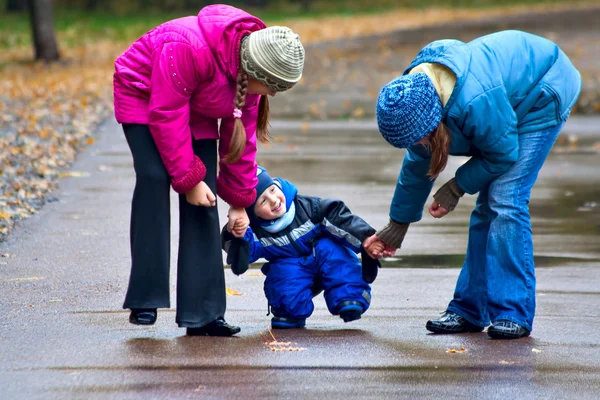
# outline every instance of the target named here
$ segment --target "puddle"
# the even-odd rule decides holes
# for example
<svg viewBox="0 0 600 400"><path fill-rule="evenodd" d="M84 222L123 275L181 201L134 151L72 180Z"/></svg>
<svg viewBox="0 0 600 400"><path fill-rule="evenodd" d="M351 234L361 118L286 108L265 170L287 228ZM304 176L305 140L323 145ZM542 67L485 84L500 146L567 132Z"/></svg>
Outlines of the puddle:
<svg viewBox="0 0 600 400"><path fill-rule="evenodd" d="M461 268L465 259L465 255L418 255L406 256L395 258L385 259L382 263L382 268L414 268L433 269L456 268ZM600 264L600 258L589 259L585 258L552 256L538 256L534 256L535 268L559 267L593 263Z"/></svg>
<svg viewBox="0 0 600 400"><path fill-rule="evenodd" d="M414 255L398 257L393 257L382 260L382 268L411 269L444 269L461 268L464 262L465 254L442 254L440 255ZM562 267L567 267L577 265L581 265L598 264L600 267L600 258L560 257L562 256L546 256L540 255L534 257L535 268ZM250 269L259 269L264 265L260 261L250 265Z"/></svg>

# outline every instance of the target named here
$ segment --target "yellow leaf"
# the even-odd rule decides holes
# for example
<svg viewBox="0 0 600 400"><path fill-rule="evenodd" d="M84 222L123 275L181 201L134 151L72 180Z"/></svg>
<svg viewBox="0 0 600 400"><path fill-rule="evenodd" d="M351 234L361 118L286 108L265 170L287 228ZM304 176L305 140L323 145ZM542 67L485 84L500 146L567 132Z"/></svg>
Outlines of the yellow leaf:
<svg viewBox="0 0 600 400"><path fill-rule="evenodd" d="M261 277L265 275L259 272L251 272L253 273L249 273L245 274L248 276L252 276Z"/></svg>
<svg viewBox="0 0 600 400"><path fill-rule="evenodd" d="M39 137L43 139L47 139L50 136L47 130L43 129L39 131Z"/></svg>
<svg viewBox="0 0 600 400"><path fill-rule="evenodd" d="M86 144L89 145L95 144L93 143L95 142L94 138L90 137L89 136L86 140Z"/></svg>
<svg viewBox="0 0 600 400"><path fill-rule="evenodd" d="M89 173L85 172L69 171L67 172L63 172L59 174L60 179L61 178L70 177L88 177L89 175Z"/></svg>
<svg viewBox="0 0 600 400"><path fill-rule="evenodd" d="M226 294L230 296L241 296L244 295L240 292L236 290L231 288L227 288L226 290Z"/></svg>
<svg viewBox="0 0 600 400"><path fill-rule="evenodd" d="M365 111L363 108L359 107L352 112L352 116L356 118L360 118L364 116L365 115Z"/></svg>
<svg viewBox="0 0 600 400"><path fill-rule="evenodd" d="M0 219L8 219L8 214L4 212L0 212Z"/></svg>

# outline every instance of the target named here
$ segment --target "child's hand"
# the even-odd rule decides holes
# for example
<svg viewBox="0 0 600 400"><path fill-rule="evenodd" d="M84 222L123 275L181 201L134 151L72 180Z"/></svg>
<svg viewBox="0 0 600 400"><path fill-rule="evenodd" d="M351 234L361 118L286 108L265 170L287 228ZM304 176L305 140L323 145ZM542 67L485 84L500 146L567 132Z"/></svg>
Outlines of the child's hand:
<svg viewBox="0 0 600 400"><path fill-rule="evenodd" d="M236 237L240 238L244 236L246 231L249 225L249 219L246 212L244 208L230 207L228 214L228 218L227 231L232 233Z"/></svg>
<svg viewBox="0 0 600 400"><path fill-rule="evenodd" d="M365 252L372 258L375 259L381 258L382 254L383 251L385 246L384 243L379 240L376 241L371 243L364 247Z"/></svg>
<svg viewBox="0 0 600 400"><path fill-rule="evenodd" d="M373 243L369 246L369 247L367 251L369 255L373 258L378 258L382 254L385 247L385 245L382 241L378 241Z"/></svg>
<svg viewBox="0 0 600 400"><path fill-rule="evenodd" d="M376 235L372 235L363 242L363 248L371 258L378 259L385 257L390 257L394 255L397 249L387 244L380 239Z"/></svg>
<svg viewBox="0 0 600 400"><path fill-rule="evenodd" d="M216 197L208 186L205 182L201 181L195 187L185 194L187 202L193 205L197 206L212 207L216 205Z"/></svg>
<svg viewBox="0 0 600 400"><path fill-rule="evenodd" d="M232 234L236 237L240 238L244 236L248 227L247 223L242 219L240 218L235 221L234 226L232 230Z"/></svg>

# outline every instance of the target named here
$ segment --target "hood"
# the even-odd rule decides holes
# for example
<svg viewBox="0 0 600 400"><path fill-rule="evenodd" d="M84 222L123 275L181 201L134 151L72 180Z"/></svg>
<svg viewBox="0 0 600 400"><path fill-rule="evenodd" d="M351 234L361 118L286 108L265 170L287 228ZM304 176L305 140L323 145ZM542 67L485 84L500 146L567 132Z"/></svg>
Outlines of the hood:
<svg viewBox="0 0 600 400"><path fill-rule="evenodd" d="M220 68L227 74L230 80L235 81L237 77L238 72L241 68L239 51L241 39L252 32L266 28L266 25L258 18L244 11L234 7L219 4L205 7L201 9L198 15L198 22L200 30L203 34L204 38Z"/></svg>
<svg viewBox="0 0 600 400"><path fill-rule="evenodd" d="M298 192L298 190L296 186L290 182L278 177L273 179L275 181L274 184L280 187L285 197L286 203L286 213L281 217L276 220L268 221L262 219L256 216L253 210L254 206L256 202L250 207L246 209L248 215L250 220L250 226L254 228L267 226L275 224L278 221L282 219L286 219L286 215L288 218L291 211L293 214L292 204L293 204ZM257 194L257 199L261 195Z"/></svg>

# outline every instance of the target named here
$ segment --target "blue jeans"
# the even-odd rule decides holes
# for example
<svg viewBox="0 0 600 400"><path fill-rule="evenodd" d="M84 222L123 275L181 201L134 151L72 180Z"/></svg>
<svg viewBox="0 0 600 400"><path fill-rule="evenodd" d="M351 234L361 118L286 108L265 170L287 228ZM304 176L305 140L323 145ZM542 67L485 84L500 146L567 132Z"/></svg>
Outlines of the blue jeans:
<svg viewBox="0 0 600 400"><path fill-rule="evenodd" d="M470 219L469 236L466 258L458 279L453 299L446 310L456 313L476 325L484 327L499 320L509 320L519 324L531 331L535 312L535 291L536 283L534 267L532 233L528 206L531 191L539 172L564 124L538 132L519 135L519 156L517 161L508 171L491 182L489 186L480 192Z"/></svg>

